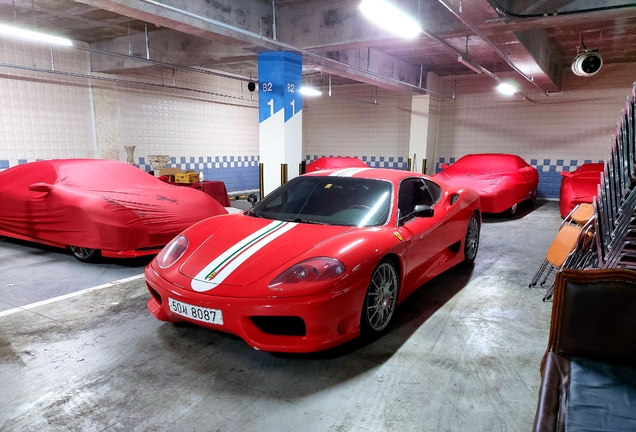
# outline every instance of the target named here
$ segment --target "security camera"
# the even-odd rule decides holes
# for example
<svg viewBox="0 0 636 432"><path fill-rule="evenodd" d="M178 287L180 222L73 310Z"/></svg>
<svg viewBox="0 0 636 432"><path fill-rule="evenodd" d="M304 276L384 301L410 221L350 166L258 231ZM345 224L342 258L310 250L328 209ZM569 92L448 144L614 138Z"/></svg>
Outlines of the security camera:
<svg viewBox="0 0 636 432"><path fill-rule="evenodd" d="M575 57L571 66L573 73L578 76L587 77L594 75L600 70L603 64L602 59L597 50L586 50Z"/></svg>

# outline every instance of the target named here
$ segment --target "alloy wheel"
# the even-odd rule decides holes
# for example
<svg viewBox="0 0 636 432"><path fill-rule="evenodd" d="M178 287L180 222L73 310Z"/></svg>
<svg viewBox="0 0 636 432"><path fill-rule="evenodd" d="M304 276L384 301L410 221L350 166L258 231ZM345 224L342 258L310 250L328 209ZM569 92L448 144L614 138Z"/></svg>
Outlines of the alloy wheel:
<svg viewBox="0 0 636 432"><path fill-rule="evenodd" d="M389 323L393 315L395 308L397 299L398 283L397 273L394 266L390 261L387 260L380 263L373 273L366 297L364 315L366 325L372 330L378 332L383 330Z"/></svg>

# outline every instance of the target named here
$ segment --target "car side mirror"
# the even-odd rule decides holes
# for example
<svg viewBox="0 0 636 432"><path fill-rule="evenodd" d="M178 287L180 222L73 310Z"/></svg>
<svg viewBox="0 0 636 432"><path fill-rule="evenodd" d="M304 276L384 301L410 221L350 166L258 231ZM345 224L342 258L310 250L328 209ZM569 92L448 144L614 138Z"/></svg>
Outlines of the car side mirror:
<svg viewBox="0 0 636 432"><path fill-rule="evenodd" d="M427 218L435 216L434 215L434 209L429 206L425 205L416 205L414 209L414 215L417 217Z"/></svg>
<svg viewBox="0 0 636 432"><path fill-rule="evenodd" d="M29 188L30 191L39 192L43 192L47 193L51 191L53 187L51 184L46 183L42 182L38 182L40 183L35 183L30 185Z"/></svg>
<svg viewBox="0 0 636 432"><path fill-rule="evenodd" d="M249 202L253 205L251 206L254 207L257 201L257 196L255 193L251 193L253 194L248 195L247 200Z"/></svg>
<svg viewBox="0 0 636 432"><path fill-rule="evenodd" d="M442 163L441 165L440 163L440 168L443 170L449 169L450 165L446 163Z"/></svg>

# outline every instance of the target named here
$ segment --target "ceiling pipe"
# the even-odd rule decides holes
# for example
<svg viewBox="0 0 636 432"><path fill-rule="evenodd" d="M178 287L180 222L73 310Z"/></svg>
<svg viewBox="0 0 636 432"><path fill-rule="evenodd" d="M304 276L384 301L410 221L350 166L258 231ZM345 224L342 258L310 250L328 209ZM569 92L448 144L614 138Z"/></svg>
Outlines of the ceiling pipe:
<svg viewBox="0 0 636 432"><path fill-rule="evenodd" d="M63 49L73 49L90 53L111 56L139 62L151 64L174 69L178 69L191 72L198 73L236 80L247 82L252 81L252 78L243 76L237 74L225 73L197 67L180 65L151 59L142 57L134 57L129 46L129 53L125 54L76 45L66 46Z"/></svg>
<svg viewBox="0 0 636 432"><path fill-rule="evenodd" d="M461 51L442 38L422 30L422 33L429 37L434 39L444 45L448 49L458 56L458 61L476 73L479 74L483 73L499 83L504 81L494 73L467 57L467 53ZM521 91L515 92L524 98L523 99L534 104L538 103ZM453 95L451 99L455 99L454 90L453 91Z"/></svg>
<svg viewBox="0 0 636 432"><path fill-rule="evenodd" d="M213 96L222 97L244 101L248 101L245 98L202 90L185 87L175 86L169 86L162 84L118 78L108 77L82 73L63 71L51 69L39 68L35 66L27 66L0 62L0 67L3 67L35 72L48 73L67 77L82 78L90 80L95 80L134 85L140 85L160 88L164 89L187 91ZM232 104L230 105L253 108L257 108L253 105ZM224 104L228 105L228 103L217 101L208 101L211 103Z"/></svg>
<svg viewBox="0 0 636 432"><path fill-rule="evenodd" d="M163 9L199 20L249 37L264 41L274 46L283 50L291 51L315 58L330 64L346 67L372 79L377 78L391 82L409 89L418 93L426 92L432 94L439 95L439 93L408 83L392 78L383 76L349 64L337 61L298 47L276 40L267 37L260 34L213 19L203 16L159 2L155 0L140 0L140 1L157 7ZM452 45L445 43L451 47Z"/></svg>
<svg viewBox="0 0 636 432"><path fill-rule="evenodd" d="M580 9L569 11L554 11L549 13L549 17L559 16L580 14L598 12L628 8L635 8L633 3L628 4L610 6L603 6L584 9ZM498 14L504 18L510 17L516 19L543 18L547 16L547 13L534 13L522 14L514 13L506 9L496 0L491 0L497 6L495 9Z"/></svg>
<svg viewBox="0 0 636 432"><path fill-rule="evenodd" d="M463 14L457 11L444 0L438 0L441 4L465 25L469 28L480 38L485 42L490 45L493 50L515 71L541 91L544 95L549 96L549 92L540 87L537 83L534 82L533 78L528 76L513 63L497 46L493 44L483 32L474 26L464 18Z"/></svg>
<svg viewBox="0 0 636 432"><path fill-rule="evenodd" d="M70 47L64 47L67 49L71 48L91 53L116 57L160 66L175 69L215 76L247 82L253 81L252 79L244 76L233 74L219 72L201 68L190 66L185 66L156 60L148 59L141 57L136 57L131 54L124 54L108 51L88 47L76 46L75 45Z"/></svg>

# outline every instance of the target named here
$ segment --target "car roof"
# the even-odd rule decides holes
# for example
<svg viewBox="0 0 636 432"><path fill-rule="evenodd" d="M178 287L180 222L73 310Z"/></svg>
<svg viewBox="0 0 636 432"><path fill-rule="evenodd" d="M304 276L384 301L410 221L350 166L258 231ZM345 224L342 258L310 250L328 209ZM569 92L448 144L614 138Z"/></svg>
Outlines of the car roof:
<svg viewBox="0 0 636 432"><path fill-rule="evenodd" d="M484 159L504 161L509 160L519 160L519 159L523 160L521 157L515 154L497 153L475 153L469 154L463 156L455 161L458 162L461 160L480 159Z"/></svg>
<svg viewBox="0 0 636 432"><path fill-rule="evenodd" d="M75 159L62 159L40 160L23 164L17 165L11 168L16 168L25 170L35 170L40 169L43 165L47 165L53 168L57 171L59 167L78 164L85 164L89 163L94 164L121 164L122 162L105 159L101 159L77 158Z"/></svg>
<svg viewBox="0 0 636 432"><path fill-rule="evenodd" d="M425 177L424 175L414 172L403 170L384 168L359 168L346 168L323 170L305 174L304 176L327 176L334 175L344 177L388 180L394 182L399 182L405 178L414 177Z"/></svg>

